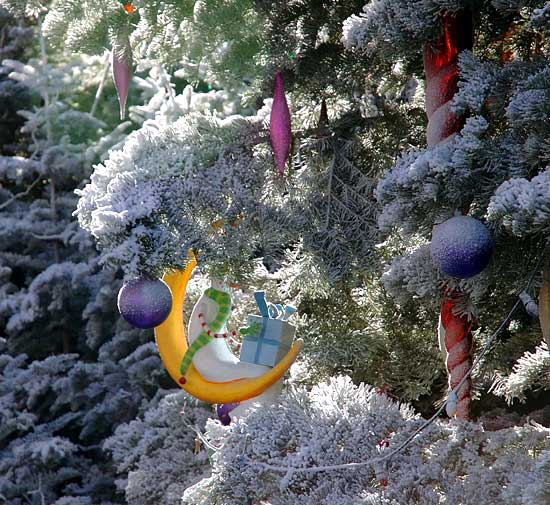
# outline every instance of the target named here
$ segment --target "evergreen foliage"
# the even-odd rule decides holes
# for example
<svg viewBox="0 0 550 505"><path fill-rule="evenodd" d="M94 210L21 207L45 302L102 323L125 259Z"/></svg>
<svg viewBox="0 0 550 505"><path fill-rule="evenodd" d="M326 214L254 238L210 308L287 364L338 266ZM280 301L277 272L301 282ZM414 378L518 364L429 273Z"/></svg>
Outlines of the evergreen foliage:
<svg viewBox="0 0 550 505"><path fill-rule="evenodd" d="M165 505L179 505L184 491L209 473L209 462L206 449L199 444L194 430L202 430L208 417L212 412L209 406L202 405L183 392L166 395L157 406L147 411L143 420L139 419L120 425L113 436L104 443L105 449L112 454L118 471L125 477L117 482L118 486L125 491L127 503L133 505L153 505L161 503Z"/></svg>
<svg viewBox="0 0 550 505"><path fill-rule="evenodd" d="M133 351L124 353L122 358L107 352L115 346L122 350L124 345L124 331L101 348L95 362L85 362L76 354L60 354L30 363L24 353L14 358L8 354L1 354L0 403L2 407L2 435L0 439L0 470L3 476L0 487L0 495L6 503L16 505L28 503L57 503L57 499L73 500L76 504L80 498L85 503L109 504L122 502L115 489L114 475L109 457L102 451L101 441L111 434L115 425L132 419L149 404L148 400L154 396L160 369L159 359L152 351L150 343L144 342L136 348L135 338L129 347Z"/></svg>
<svg viewBox="0 0 550 505"><path fill-rule="evenodd" d="M120 423L130 421L159 399L158 386L167 380L149 333L132 330L119 320L116 311L116 294L121 284L119 272L100 269L93 239L78 224L73 215L77 199L74 191L89 174L90 162L99 160L109 147L121 140L129 122L108 132L116 115L104 115L102 121L88 111L103 74L104 58L51 54L38 29L39 45L32 58L23 63L17 60L33 29L13 21L3 50L2 75L12 79L12 89L20 90L10 100L10 107L23 105L21 136L2 137L4 155L0 157L0 380L0 501L11 505L48 503L82 505L123 503L123 495L116 490L114 467L101 445ZM13 127L19 123L7 114L5 123ZM22 97L33 97L34 107ZM10 147L14 139L20 143Z"/></svg>
<svg viewBox="0 0 550 505"><path fill-rule="evenodd" d="M264 121L268 114L269 100L255 116L214 119L198 115L155 130L144 129L100 167L83 192L79 210L81 224L91 230L104 250L104 261L121 265L128 275L158 275L165 269L183 266L189 246L200 251L199 261L210 271L241 282L254 283L248 260L260 255L273 270L292 261L320 275L301 279L302 285L295 289L314 298L301 300L301 308L313 317L312 328L325 328L320 337L309 331L312 355L321 360L319 350L334 337L328 326L314 322L319 286L340 282L331 298L345 298L367 278L384 270L383 288L399 301L403 315L414 313L404 307L420 298L433 315L443 283L460 288L471 296L461 309L477 316L482 330L494 328L503 315L511 291L518 289L535 262L534 252L541 249L547 221L545 194L526 204L535 213L537 226L523 241L510 241L504 223L511 221L517 184L537 184L537 172L543 180L547 131L540 106L545 90L545 47L526 15L521 18L522 43L504 49L517 51L517 61L501 66L495 41L487 41L488 17L496 8L510 16L509 23L520 23L509 6L483 4L475 13L480 29L477 43L495 50L486 54L462 53L460 91L452 102L456 112L470 115L462 132L447 143L425 150L421 135L425 124L418 112L423 105L418 64L420 46L440 33L438 14L463 8L465 4L421 4L411 20L403 14L414 8L411 3L370 2L360 16L325 3L319 16L308 16L313 7L307 2L295 2L272 9L257 4L268 30L259 53L270 64L258 70L265 83L272 83L275 66L283 66L283 75L289 86L295 133L292 168L287 178L274 177ZM486 271L471 280L455 281L437 271L429 259L427 244L433 225L468 206L475 217L488 220L497 235L495 259ZM319 104L313 96L321 90L328 106L330 126L317 123ZM359 319L360 310L334 303L335 320ZM386 330L401 343L393 346L407 349L402 335L378 318L376 341ZM322 45L334 44L329 52L339 64L329 64L322 72L331 82L322 81L317 71L323 68ZM358 69L356 54L370 67L366 85ZM251 83L248 93L266 94L266 85ZM433 383L440 362L432 362L426 383ZM429 341L428 319L423 320L420 340ZM339 332L355 336L357 329L345 322ZM336 343L336 352L349 357L349 345ZM528 261L518 265L514 258L526 249ZM206 23L210 10L201 4L198 8ZM389 372L378 380L383 384L395 382ZM273 35L284 22L287 38ZM384 52L385 43L395 46L391 59ZM361 332L359 348L365 348L367 332ZM404 232L409 244L396 245ZM398 29L406 18L409 30ZM216 231L209 225L224 222ZM417 46L399 41L413 39ZM391 32L386 18L395 23ZM221 72L213 81L222 82Z"/></svg>
<svg viewBox="0 0 550 505"><path fill-rule="evenodd" d="M0 146L0 155L17 154L16 137L23 120L16 112L21 109L28 107L31 98L27 88L22 84L7 77L10 70L0 65L0 109L2 113L0 117L0 138L2 142ZM8 14L4 9L0 8L0 35L2 42L0 46L0 62L7 58L18 58L23 56L26 47L32 39L32 29L26 26L21 20L17 21Z"/></svg>
<svg viewBox="0 0 550 505"><path fill-rule="evenodd" d="M299 389L288 392L279 404L270 408L260 407L253 409L246 418L225 428L215 421L207 423L207 436L210 443L218 448L213 457L213 474L185 491L183 503L239 504L247 501L292 504L330 503L335 504L405 503L434 504L446 499L458 505L479 503L544 504L549 496L547 487L548 429L536 424L487 432L474 423L437 422L421 437L392 461L339 469L321 469L327 466L369 461L382 455L398 445L422 422L409 407L397 403L365 386L354 386L348 378L336 377L330 383L317 385L309 392Z"/></svg>

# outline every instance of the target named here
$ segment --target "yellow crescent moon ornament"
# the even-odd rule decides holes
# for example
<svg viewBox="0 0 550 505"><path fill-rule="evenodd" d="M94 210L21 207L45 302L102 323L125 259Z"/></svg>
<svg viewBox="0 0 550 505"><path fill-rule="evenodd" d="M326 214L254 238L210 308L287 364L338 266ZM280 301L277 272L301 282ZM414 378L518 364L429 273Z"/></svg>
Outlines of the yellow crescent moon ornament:
<svg viewBox="0 0 550 505"><path fill-rule="evenodd" d="M180 387L198 399L210 403L237 403L256 397L264 392L282 377L294 362L303 344L302 339L297 339L283 359L273 368L259 377L238 379L226 382L214 382L205 380L192 363L188 368L183 385L179 380L181 378L180 365L183 357L187 350L188 346L184 325L183 305L189 280L197 264L196 258L191 253L185 270L163 275L163 279L172 291L173 302L171 311L168 317L162 324L155 328L156 343L162 360L169 374Z"/></svg>

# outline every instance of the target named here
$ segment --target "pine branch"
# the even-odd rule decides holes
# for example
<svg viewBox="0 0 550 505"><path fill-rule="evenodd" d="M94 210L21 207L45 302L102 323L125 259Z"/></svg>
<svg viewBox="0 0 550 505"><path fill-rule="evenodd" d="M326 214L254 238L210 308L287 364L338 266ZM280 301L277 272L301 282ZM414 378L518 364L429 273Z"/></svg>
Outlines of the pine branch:
<svg viewBox="0 0 550 505"><path fill-rule="evenodd" d="M499 396L503 396L510 405L515 398L522 402L526 400L526 391L531 390L535 391L540 390L550 390L550 354L547 344L544 340L537 347L534 352L526 352L514 365L512 373L507 377L501 375L497 376L490 390Z"/></svg>
<svg viewBox="0 0 550 505"><path fill-rule="evenodd" d="M25 191L16 194L6 201L0 204L0 210L2 210L18 199L24 198L26 196L43 180L43 176L40 175L31 183Z"/></svg>

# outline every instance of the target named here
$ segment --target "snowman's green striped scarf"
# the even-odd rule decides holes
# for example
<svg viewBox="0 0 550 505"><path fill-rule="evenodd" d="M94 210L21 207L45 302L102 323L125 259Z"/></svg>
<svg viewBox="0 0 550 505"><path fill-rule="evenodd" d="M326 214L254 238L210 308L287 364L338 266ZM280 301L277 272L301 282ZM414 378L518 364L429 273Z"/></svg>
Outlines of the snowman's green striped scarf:
<svg viewBox="0 0 550 505"><path fill-rule="evenodd" d="M204 294L218 304L219 309L215 319L209 325L211 331L219 334L229 318L231 310L231 297L227 292L221 291L214 288L208 288ZM203 330L196 340L190 345L182 359L180 367L180 372L184 377L192 361L194 356L197 351L211 342L215 336L209 335Z"/></svg>

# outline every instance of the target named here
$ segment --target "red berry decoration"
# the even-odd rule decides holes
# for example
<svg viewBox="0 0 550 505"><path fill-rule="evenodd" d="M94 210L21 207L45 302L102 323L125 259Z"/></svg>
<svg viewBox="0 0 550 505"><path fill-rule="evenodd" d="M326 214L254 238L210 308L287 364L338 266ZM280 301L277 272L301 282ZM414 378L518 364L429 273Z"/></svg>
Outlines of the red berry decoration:
<svg viewBox="0 0 550 505"><path fill-rule="evenodd" d="M493 247L493 241L489 231L482 222L468 216L456 216L435 227L430 248L432 260L440 270L450 276L458 278L468 278L479 274L488 264L492 255Z"/></svg>
<svg viewBox="0 0 550 505"><path fill-rule="evenodd" d="M172 306L172 297L170 289L162 280L156 279L152 279L140 278L126 283L121 289L118 296L118 308L121 315L127 322L136 327L144 329L155 327L164 322L170 313Z"/></svg>
<svg viewBox="0 0 550 505"><path fill-rule="evenodd" d="M278 170L281 175L284 173L285 166L290 150L292 138L290 113L284 92L281 74L277 71L275 78L274 96L270 119L270 135L272 148Z"/></svg>

